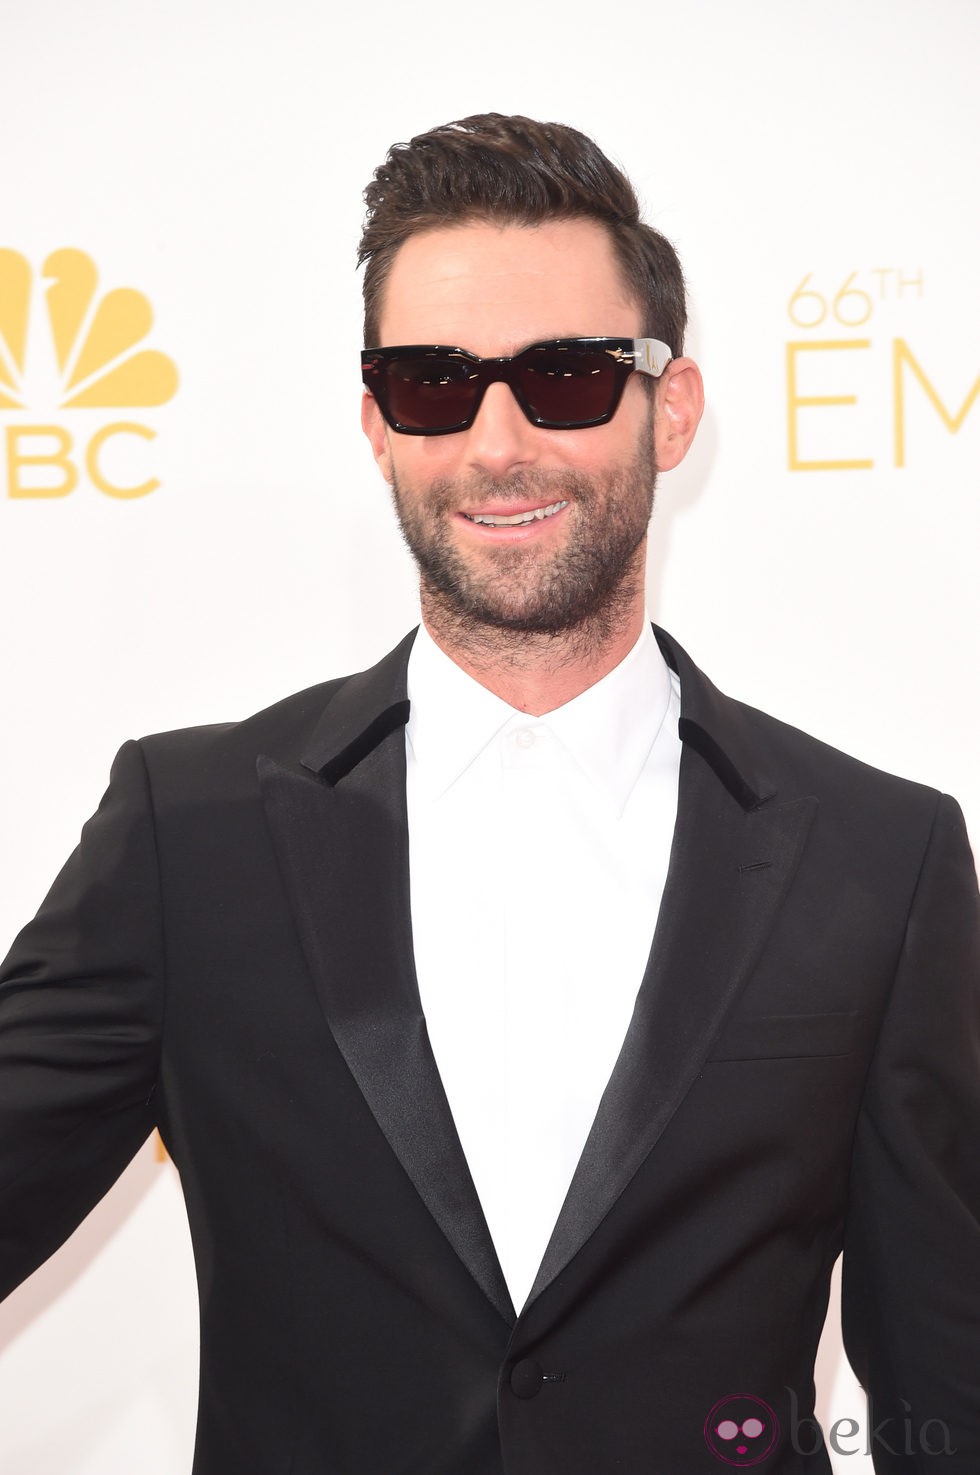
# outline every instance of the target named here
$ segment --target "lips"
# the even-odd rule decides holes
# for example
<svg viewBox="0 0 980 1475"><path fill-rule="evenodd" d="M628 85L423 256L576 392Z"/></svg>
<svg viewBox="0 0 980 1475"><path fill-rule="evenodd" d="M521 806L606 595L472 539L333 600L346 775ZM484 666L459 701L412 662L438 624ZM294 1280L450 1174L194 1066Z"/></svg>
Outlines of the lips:
<svg viewBox="0 0 980 1475"><path fill-rule="evenodd" d="M521 525L551 517L568 505L567 500L559 500L550 505L531 508L508 514L485 511L474 513L461 513L469 521L488 526L500 527Z"/></svg>

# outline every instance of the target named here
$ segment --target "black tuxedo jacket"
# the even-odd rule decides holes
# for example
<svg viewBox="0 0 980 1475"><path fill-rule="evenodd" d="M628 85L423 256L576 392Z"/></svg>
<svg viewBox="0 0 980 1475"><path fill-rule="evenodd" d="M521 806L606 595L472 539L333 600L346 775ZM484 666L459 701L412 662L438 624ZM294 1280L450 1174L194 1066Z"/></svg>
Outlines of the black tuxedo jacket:
<svg viewBox="0 0 980 1475"><path fill-rule="evenodd" d="M121 749L103 803L34 921L18 938L0 976L0 1294L5 1294L63 1241L157 1124L181 1175L197 1258L203 1343L196 1475L715 1475L728 1463L778 1475L831 1470L812 1416L812 1369L834 1261L844 1247L844 1323L848 1354L873 1400L873 1423L844 1447L873 1446L878 1471L980 1470L980 1046L977 882L959 810L949 798L871 769L719 693L669 636L657 636L682 688L680 801L665 896L632 1022L525 1309L512 1307L429 1047L412 961L404 772L405 672L411 636L372 670L297 695L243 723L159 734ZM766 1427L720 1444L717 1428L733 1395L751 1395ZM461 862L484 894L479 837Z"/></svg>

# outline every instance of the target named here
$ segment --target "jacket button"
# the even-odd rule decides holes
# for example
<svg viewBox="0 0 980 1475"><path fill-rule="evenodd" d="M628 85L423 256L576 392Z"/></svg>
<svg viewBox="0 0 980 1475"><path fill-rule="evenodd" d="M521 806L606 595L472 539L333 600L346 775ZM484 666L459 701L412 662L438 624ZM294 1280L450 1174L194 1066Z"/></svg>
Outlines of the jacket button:
<svg viewBox="0 0 980 1475"><path fill-rule="evenodd" d="M543 1384L544 1376L541 1366L534 1359L524 1359L514 1365L510 1374L510 1385L514 1394L521 1399L530 1399L538 1395Z"/></svg>

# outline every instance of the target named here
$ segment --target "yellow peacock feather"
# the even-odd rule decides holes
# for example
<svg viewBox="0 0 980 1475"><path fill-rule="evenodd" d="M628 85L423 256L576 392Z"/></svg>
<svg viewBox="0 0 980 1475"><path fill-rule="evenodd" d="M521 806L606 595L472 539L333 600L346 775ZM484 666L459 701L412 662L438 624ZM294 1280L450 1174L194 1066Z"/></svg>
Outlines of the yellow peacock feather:
<svg viewBox="0 0 980 1475"><path fill-rule="evenodd" d="M154 349L137 349L153 327L152 308L143 293L131 288L115 288L96 301L98 275L94 262L84 251L65 247L50 254L42 266L51 334L63 386L62 408L152 406L165 403L174 396L178 383L177 367L168 356ZM24 408L23 381L31 292L31 267L19 252L0 249L0 408Z"/></svg>
<svg viewBox="0 0 980 1475"><path fill-rule="evenodd" d="M31 275L29 263L20 253L9 249L0 249L0 408L24 408L18 392L24 370L31 285Z"/></svg>

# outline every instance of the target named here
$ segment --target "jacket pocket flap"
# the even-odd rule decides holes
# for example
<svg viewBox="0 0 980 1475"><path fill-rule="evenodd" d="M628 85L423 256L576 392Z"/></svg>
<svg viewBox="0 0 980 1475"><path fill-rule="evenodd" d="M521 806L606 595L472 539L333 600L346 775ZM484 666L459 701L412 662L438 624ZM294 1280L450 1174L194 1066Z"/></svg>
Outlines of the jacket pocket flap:
<svg viewBox="0 0 980 1475"><path fill-rule="evenodd" d="M739 1017L728 1021L709 1053L708 1059L716 1061L745 1059L832 1056L846 1054L854 1049L860 1037L864 1016L856 1011L835 1013L805 1014Z"/></svg>

